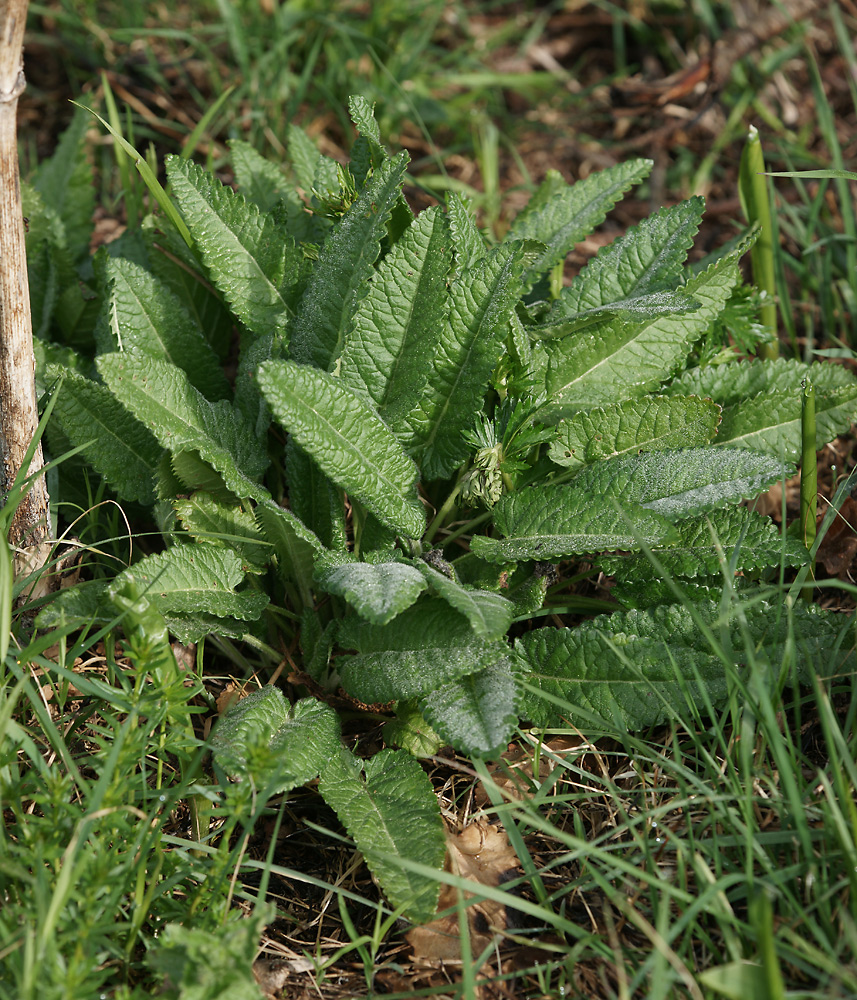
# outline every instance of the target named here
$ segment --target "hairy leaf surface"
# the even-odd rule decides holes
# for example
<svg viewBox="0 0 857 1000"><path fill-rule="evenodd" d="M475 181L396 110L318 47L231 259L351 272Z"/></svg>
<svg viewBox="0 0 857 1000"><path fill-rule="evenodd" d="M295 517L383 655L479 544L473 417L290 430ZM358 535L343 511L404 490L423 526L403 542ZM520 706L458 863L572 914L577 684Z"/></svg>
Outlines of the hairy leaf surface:
<svg viewBox="0 0 857 1000"><path fill-rule="evenodd" d="M408 161L407 153L402 152L379 168L351 207L327 237L299 306L292 334L291 347L293 359L323 369L332 369L338 361L352 324L359 300L367 293L369 281L391 211L398 198Z"/></svg>
<svg viewBox="0 0 857 1000"><path fill-rule="evenodd" d="M419 700L419 707L436 732L452 745L473 756L495 757L505 750L518 721L516 706L519 699L517 685L507 656L497 663L480 671L449 683Z"/></svg>
<svg viewBox="0 0 857 1000"><path fill-rule="evenodd" d="M507 236L511 240L535 240L545 245L538 257L529 263L523 279L524 287L528 289L557 262L564 259L576 243L592 233L604 219L608 211L630 187L644 179L652 169L652 162L648 160L632 160L600 172L558 191L553 181L550 182L551 196L545 200L534 197L535 206L520 213L511 226Z"/></svg>
<svg viewBox="0 0 857 1000"><path fill-rule="evenodd" d="M382 703L413 698L440 687L450 681L498 662L508 651L505 643L485 640L475 634L466 618L453 611L442 599L423 597L387 625L371 625L359 619L345 621L341 628L340 645L359 650L357 655L338 659L337 666L346 692L367 703Z"/></svg>
<svg viewBox="0 0 857 1000"><path fill-rule="evenodd" d="M686 449L623 455L584 467L572 480L573 488L608 504L611 497L625 505L639 505L673 520L753 497L791 472L780 461L767 455L740 449L687 448Z"/></svg>
<svg viewBox="0 0 857 1000"><path fill-rule="evenodd" d="M363 618L376 625L385 625L415 602L420 593L427 588L426 580L415 566L405 563L393 561L371 562L358 562L343 555L326 557L317 564L315 576L320 587L326 592L344 597Z"/></svg>
<svg viewBox="0 0 857 1000"><path fill-rule="evenodd" d="M163 449L151 432L126 409L106 387L66 368L64 382L56 397L53 416L73 445L91 444L84 448L83 455L123 499L149 504L155 501L154 480ZM46 377L58 377L60 368L49 366Z"/></svg>
<svg viewBox="0 0 857 1000"><path fill-rule="evenodd" d="M205 492L196 492L189 498L178 499L174 503L174 509L184 529L195 539L208 544L233 550L240 558L244 572L260 573L264 571L273 551L271 544L266 541L252 514L239 507L223 503Z"/></svg>
<svg viewBox="0 0 857 1000"><path fill-rule="evenodd" d="M419 407L409 418L414 431L409 447L419 455L424 478L429 479L449 476L467 454L468 447L461 433L471 426L475 415L482 407L482 400L509 330L509 317L520 292L520 273L533 253L532 243L510 242L495 248L452 284L449 320L441 335L438 356Z"/></svg>
<svg viewBox="0 0 857 1000"><path fill-rule="evenodd" d="M547 389L554 406L543 419L556 418L590 407L611 405L624 399L642 395L668 377L689 351L694 341L704 334L721 312L740 276L734 255L727 255L687 283L684 290L701 304L694 312L659 317L640 323L619 319L610 320L598 327L548 343L549 361Z"/></svg>
<svg viewBox="0 0 857 1000"><path fill-rule="evenodd" d="M316 699L304 698L290 706L279 687L267 686L252 693L230 708L217 725L210 744L215 760L232 778L252 779L255 786L272 794L285 792L315 779L341 747L339 720L333 709Z"/></svg>
<svg viewBox="0 0 857 1000"><path fill-rule="evenodd" d="M567 484L534 487L504 496L495 508L494 525L506 537L502 539L474 536L470 545L474 554L492 563L502 563L529 560L546 560L606 550L639 548L641 540L651 546L669 536L672 527L661 515L622 500L621 510L594 498L599 494Z"/></svg>
<svg viewBox="0 0 857 1000"><path fill-rule="evenodd" d="M720 555L728 562L737 548L737 567L746 572L777 565L798 566L806 562L808 557L805 546L795 539L784 537L770 519L744 507L735 507L713 511L705 517L693 517L675 523L676 534L667 545L654 545L652 551L668 575L689 578L715 575L721 572ZM603 556L598 558L599 567L609 575L621 576L624 581L636 580L645 581L663 576L643 554L626 556Z"/></svg>
<svg viewBox="0 0 857 1000"><path fill-rule="evenodd" d="M490 639L500 639L505 635L511 624L514 608L512 603L497 593L466 587L426 564L420 562L418 569L434 593L441 597L468 620L474 633L481 638Z"/></svg>
<svg viewBox="0 0 857 1000"><path fill-rule="evenodd" d="M167 157L166 168L173 196L178 204L213 281L226 298L235 314L249 330L260 335L284 330L289 317L289 287L299 272L301 253L271 213L263 214L257 206L221 183L200 167L176 156Z"/></svg>
<svg viewBox="0 0 857 1000"><path fill-rule="evenodd" d="M128 260L114 258L106 261L105 268L110 287L106 305L108 323L114 342L114 349L121 351L137 350L172 363L184 371L192 385L211 401L230 397L229 385L214 352L178 297L167 286L141 267Z"/></svg>
<svg viewBox="0 0 857 1000"><path fill-rule="evenodd" d="M400 856L436 868L442 866L446 848L445 834L431 783L417 760L406 751L382 750L367 761L360 761L342 746L328 761L321 773L319 789L326 802L334 809L379 882L393 907L402 907L406 916L416 922L430 919L437 904L439 885L437 880L408 870L395 863Z"/></svg>
<svg viewBox="0 0 857 1000"><path fill-rule="evenodd" d="M677 377L662 392L672 395L695 395L710 398L724 407L733 407L761 393L793 393L799 397L802 382L810 372L813 384L818 391L830 391L855 384L854 376L842 365L819 363L811 366L789 359L779 358L774 360L738 361L688 370Z"/></svg>
<svg viewBox="0 0 857 1000"><path fill-rule="evenodd" d="M140 592L161 611L189 614L199 611L213 615L250 620L258 619L269 602L268 596L257 591L236 592L235 588L244 580L244 570L237 554L230 550L198 543L190 545L175 545L165 551L147 557L117 575L113 585L118 591L127 583L134 583Z"/></svg>
<svg viewBox="0 0 857 1000"><path fill-rule="evenodd" d="M425 527L425 515L416 495L415 483L417 470L389 429L362 399L326 373L291 362L270 361L260 366L258 374L260 384L275 416L304 450L314 458L323 472L390 527L405 537L420 537Z"/></svg>
<svg viewBox="0 0 857 1000"><path fill-rule="evenodd" d="M367 294L359 303L353 326L344 346L340 373L344 384L369 395L382 418L395 430L397 423L413 409L429 377L448 309L448 299L445 280L452 260L449 227L438 207L422 212L381 262Z"/></svg>
<svg viewBox="0 0 857 1000"><path fill-rule="evenodd" d="M549 457L555 463L572 469L617 455L634 452L703 446L713 439L720 419L720 408L710 400L692 396L648 396L605 407L577 413L557 424L556 435L549 448Z"/></svg>
<svg viewBox="0 0 857 1000"><path fill-rule="evenodd" d="M112 392L154 435L163 446L172 452L195 450L221 474L228 488L239 497L267 497L267 492L253 480L263 473L268 463L267 453L240 417L225 400L211 404L192 386L183 371L163 360L141 355L117 353L101 356L97 362L98 371Z"/></svg>
<svg viewBox="0 0 857 1000"><path fill-rule="evenodd" d="M562 701L561 707L526 691L520 713L537 725L570 724L584 728L599 720L633 730L645 728L709 700L716 706L724 703L728 688L726 667L694 620L695 613L720 641L720 603L698 604L692 611L681 605L660 606L646 611L635 610L596 618L572 629L541 628L516 640L515 656L527 682ZM843 637L851 625L840 617L803 604L792 609L790 622L784 608L763 603L732 610L726 622L731 647L725 655L736 664L747 663L745 639L751 643L756 661L770 663L770 685L776 684L785 657L796 655L799 677L830 676L854 668L854 657ZM790 625L795 638L794 648L789 643Z"/></svg>

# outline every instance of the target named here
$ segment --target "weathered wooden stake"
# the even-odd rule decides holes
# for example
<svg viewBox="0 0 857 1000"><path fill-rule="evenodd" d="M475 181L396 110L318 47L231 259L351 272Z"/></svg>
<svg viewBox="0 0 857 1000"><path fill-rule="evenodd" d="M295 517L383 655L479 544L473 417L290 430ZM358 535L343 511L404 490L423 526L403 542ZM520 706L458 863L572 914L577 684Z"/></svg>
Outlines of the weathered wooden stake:
<svg viewBox="0 0 857 1000"><path fill-rule="evenodd" d="M19 176L16 120L18 100L25 87L23 67L23 39L29 0L0 0L0 491L4 500L22 464L38 424L31 317ZM29 573L43 566L49 551L48 495L44 477L39 477L21 502L13 519L9 539L15 550L15 568L17 577ZM44 465L40 443L28 470L31 475Z"/></svg>

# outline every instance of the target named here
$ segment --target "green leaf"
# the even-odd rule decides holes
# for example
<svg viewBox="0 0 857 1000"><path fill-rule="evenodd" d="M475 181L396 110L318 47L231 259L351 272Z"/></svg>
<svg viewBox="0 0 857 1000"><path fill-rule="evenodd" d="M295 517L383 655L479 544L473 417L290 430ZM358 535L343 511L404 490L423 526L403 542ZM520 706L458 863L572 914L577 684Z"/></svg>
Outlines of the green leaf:
<svg viewBox="0 0 857 1000"><path fill-rule="evenodd" d="M255 438L238 413L225 401L210 403L192 386L183 371L165 361L142 355L115 353L101 356L96 363L100 374L117 399L151 430L162 446L174 453L185 450L198 451L202 458L221 474L228 488L239 497L267 496L267 492L254 481L267 468L268 458L264 448Z"/></svg>
<svg viewBox="0 0 857 1000"><path fill-rule="evenodd" d="M658 291L673 290L683 281L683 262L698 229L704 209L704 198L694 197L675 206L662 209L647 218L598 253L563 291L549 313L549 319L557 320L606 308L627 308L625 303Z"/></svg>
<svg viewBox="0 0 857 1000"><path fill-rule="evenodd" d="M95 188L93 182L92 169L87 157L85 136L90 121L89 114L77 108L68 128L61 135L52 156L40 163L32 182L35 190L42 196L44 203L56 212L62 224L66 245L74 261L80 261L88 253L95 205Z"/></svg>
<svg viewBox="0 0 857 1000"><path fill-rule="evenodd" d="M709 698L716 708L725 702L729 686L726 667L694 620L695 615L720 639L725 628L729 644L725 655L740 668L748 662L748 647L758 665L753 674L758 677L766 662L771 689L777 683L785 656L796 657L799 677L829 676L853 667L853 654L843 636L853 625L849 619L806 605L793 607L788 618L783 605L773 606L766 603L732 608L722 620L719 601L689 607L672 605L600 616L572 629L542 628L517 639L514 652L524 680L544 692L562 700L562 708L528 691L520 708L522 716L539 726L561 724L591 728L593 720L604 720L612 731L617 724L630 730L644 728L680 714L687 706L693 712Z"/></svg>
<svg viewBox="0 0 857 1000"><path fill-rule="evenodd" d="M276 418L304 450L315 459L322 471L387 525L405 537L419 537L425 529L425 515L417 498L415 485L417 470L389 429L361 398L341 385L338 380L318 370L290 362L269 361L260 366L258 373L259 382Z"/></svg>
<svg viewBox="0 0 857 1000"><path fill-rule="evenodd" d="M675 522L676 533L667 545L656 544L651 549L669 576L690 578L720 574L720 553L728 563L737 548L737 569L746 572L779 565L796 566L804 564L808 558L806 548L801 542L783 536L771 520L743 506L714 511L703 517L696 516ZM598 558L598 565L606 574L620 576L624 582L632 580L648 581L663 576L644 555L627 556L604 556Z"/></svg>
<svg viewBox="0 0 857 1000"><path fill-rule="evenodd" d="M422 212L380 263L367 295L359 303L353 326L344 347L340 372L344 384L355 390L367 393L381 416L392 428L415 406L431 371L448 308L446 281L452 255L448 225L439 208L435 207Z"/></svg>
<svg viewBox="0 0 857 1000"><path fill-rule="evenodd" d="M110 288L105 307L115 350L124 351L138 350L148 355L168 361L185 371L191 384L210 400L224 399L230 396L229 385L213 351L177 296L167 286L141 267L128 260L110 258L104 265Z"/></svg>
<svg viewBox="0 0 857 1000"><path fill-rule="evenodd" d="M576 243L592 233L604 219L608 211L630 187L644 179L652 169L652 161L638 159L614 166L558 191L552 179L550 183L550 190L555 192L545 199L533 198L536 203L532 209L521 212L510 227L507 240L531 239L544 244L544 249L535 260L530 262L523 279L525 289L529 288L556 263L564 259Z"/></svg>
<svg viewBox="0 0 857 1000"><path fill-rule="evenodd" d="M222 184L212 175L193 163L171 155L165 163L172 193L181 210L213 282L228 301L234 313L248 329L257 334L283 331L289 319L289 290L300 269L300 252L271 214L263 214L258 207Z"/></svg>
<svg viewBox="0 0 857 1000"><path fill-rule="evenodd" d="M418 564L418 569L427 582L432 592L442 598L468 620L475 635L485 639L500 639L504 637L511 624L514 609L512 603L498 594L489 591L469 588L464 586L423 562Z"/></svg>
<svg viewBox="0 0 857 1000"><path fill-rule="evenodd" d="M791 474L791 470L774 457L740 449L716 449L707 447L623 455L584 467L573 479L572 488L604 503L613 498L624 505L639 505L667 518L674 520L756 496L773 483Z"/></svg>
<svg viewBox="0 0 857 1000"><path fill-rule="evenodd" d="M321 470L318 465L292 438L286 443L286 478L289 485L288 498L290 510L305 524L310 528L327 549L345 552L347 547L346 515L344 493Z"/></svg>
<svg viewBox="0 0 857 1000"><path fill-rule="evenodd" d="M324 557L317 563L315 577L318 584L325 592L345 598L361 617L376 625L385 625L415 602L420 593L426 589L427 584L419 569L410 564L395 561L371 562L358 562L343 554Z"/></svg>
<svg viewBox="0 0 857 1000"><path fill-rule="evenodd" d="M266 686L243 699L227 711L214 731L210 746L216 762L233 778L251 778L257 788L264 789L270 794L282 793L307 783L324 771L329 761L341 749L339 719L333 709L316 699L304 698L290 706L279 687Z"/></svg>
<svg viewBox="0 0 857 1000"><path fill-rule="evenodd" d="M395 717L383 725L383 737L386 744L401 747L417 758L433 757L443 747L444 742L433 730L413 702L402 702L397 706Z"/></svg>
<svg viewBox="0 0 857 1000"><path fill-rule="evenodd" d="M63 382L56 395L52 416L72 443L77 446L93 442L83 449L83 455L121 498L151 505L155 499L154 482L162 450L152 433L125 408L106 387L72 371L65 369ZM45 377L52 378L61 373L56 366L49 366Z"/></svg>
<svg viewBox="0 0 857 1000"><path fill-rule="evenodd" d="M621 500L621 510L603 501L595 491L573 485L561 484L534 487L504 496L494 509L494 524L506 538L502 539L474 536L470 544L474 554L492 563L503 563L530 560L544 561L573 555L618 549L639 549L641 542L653 545L669 536L672 527L661 515Z"/></svg>
<svg viewBox="0 0 857 1000"><path fill-rule="evenodd" d="M244 572L260 573L264 571L272 553L272 547L257 526L253 515L237 506L225 504L203 492L196 492L191 498L175 500L174 508L183 527L194 539L234 551L241 559Z"/></svg>
<svg viewBox="0 0 857 1000"><path fill-rule="evenodd" d="M64 588L50 596L49 601L39 612L35 621L37 628L48 630L68 624L79 623L105 624L112 621L118 617L109 600L107 593L111 580L84 580L77 583L74 587Z"/></svg>
<svg viewBox="0 0 857 1000"><path fill-rule="evenodd" d="M449 192L446 198L447 217L451 234L457 275L473 267L487 254L485 240L477 227L474 219L472 203L462 198L457 193Z"/></svg>
<svg viewBox="0 0 857 1000"><path fill-rule="evenodd" d="M299 306L291 337L292 357L299 362L330 370L336 365L353 322L359 300L366 294L391 211L398 198L408 161L407 153L401 152L378 169L354 203L327 237Z"/></svg>
<svg viewBox="0 0 857 1000"><path fill-rule="evenodd" d="M754 397L734 406L724 407L722 420L715 445L748 448L788 461L797 462L801 456L801 396L799 392L780 393L768 392ZM857 383L827 392L815 390L816 429L816 451L820 449L839 435L847 433L857 417Z"/></svg>
<svg viewBox="0 0 857 1000"><path fill-rule="evenodd" d="M286 581L293 581L297 584L304 607L313 607L311 591L313 575L313 560L315 555L323 551L322 543L292 512L279 506L270 498L259 503L255 511L256 520L267 540L274 545L281 577Z"/></svg>
<svg viewBox="0 0 857 1000"><path fill-rule="evenodd" d="M214 615L249 620L258 620L269 601L268 596L258 591L235 592L235 588L243 581L245 573L240 559L236 553L227 549L197 543L186 545L175 545L163 552L146 557L116 576L113 586L119 591L127 584L133 584L162 613L192 614L197 611Z"/></svg>
<svg viewBox="0 0 857 1000"><path fill-rule="evenodd" d="M711 441L715 434L720 420L720 408L710 400L691 396L646 396L610 406L577 413L557 425L556 436L549 446L549 457L556 464L573 469L607 458L626 453L702 446Z"/></svg>
<svg viewBox="0 0 857 1000"><path fill-rule="evenodd" d="M388 625L371 625L359 619L342 622L339 644L344 648L357 648L358 655L338 658L337 665L345 691L366 703L384 703L417 697L440 687L446 683L494 664L509 652L505 643L487 641L477 636L466 619L451 609L444 600L425 597L401 613Z"/></svg>
<svg viewBox="0 0 857 1000"><path fill-rule="evenodd" d="M495 665L447 684L419 700L419 707L438 734L460 751L472 756L497 757L506 749L518 721L517 704L520 694L507 656Z"/></svg>
<svg viewBox="0 0 857 1000"><path fill-rule="evenodd" d="M686 356L694 341L703 335L721 312L740 276L734 253L716 262L706 271L690 279L683 290L701 304L694 312L659 317L640 323L617 319L610 320L595 328L547 344L550 361L546 385L553 407L540 419L556 418L586 408L611 405L623 399L642 395L666 379Z"/></svg>
<svg viewBox="0 0 857 1000"><path fill-rule="evenodd" d="M377 144L381 145L381 139L379 127L374 115L374 107L362 95L353 95L348 97L348 106L351 119L359 133L366 136Z"/></svg>
<svg viewBox="0 0 857 1000"><path fill-rule="evenodd" d="M829 391L854 385L855 378L842 364L818 363L811 366L792 360L780 358L775 360L738 361L687 370L673 380L662 392L672 395L693 395L710 398L724 407L734 407L761 393L793 393L798 397L802 390L801 384L810 371L813 384L817 391Z"/></svg>
<svg viewBox="0 0 857 1000"><path fill-rule="evenodd" d="M420 462L425 479L448 477L467 455L468 446L462 437L462 432L472 426L475 414L480 411L490 377L504 348L511 312L520 293L520 273L533 255L533 244L513 241L496 247L452 284L449 320L442 332L436 361L421 402L409 420L415 432L408 446L422 456Z"/></svg>
<svg viewBox="0 0 857 1000"><path fill-rule="evenodd" d="M402 909L406 917L415 922L430 920L436 908L440 885L439 880L407 870L396 862L396 858L405 858L440 870L445 857L446 841L438 804L429 779L415 758L405 751L382 750L367 761L360 761L342 746L327 763L321 774L319 789L326 802L334 809L379 882L393 907Z"/></svg>

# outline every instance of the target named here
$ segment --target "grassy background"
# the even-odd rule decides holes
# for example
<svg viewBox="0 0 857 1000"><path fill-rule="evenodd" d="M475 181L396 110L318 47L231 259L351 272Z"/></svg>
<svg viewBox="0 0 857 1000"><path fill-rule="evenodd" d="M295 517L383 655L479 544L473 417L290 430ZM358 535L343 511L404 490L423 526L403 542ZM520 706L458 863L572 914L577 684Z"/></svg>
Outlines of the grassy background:
<svg viewBox="0 0 857 1000"><path fill-rule="evenodd" d="M185 839L196 761L171 719L184 706L187 692L155 693L141 681L147 667L105 633L81 640L60 630L29 641L8 661L0 690L0 788L6 826L0 842L0 997L150 997L156 972L168 972L176 996L216 997L203 975L245 989L260 927L244 919L265 887L280 910L265 936L266 951L288 965L287 996L433 995L567 997L848 997L857 994L857 829L853 678L816 691L774 692L730 674L731 698L721 714L680 705L670 727L635 738L623 732L523 735L524 756L490 773L454 756L435 761L433 777L450 821L462 823L488 801L507 832L523 872L493 891L508 924L500 950L486 947L485 966L414 964L358 856L311 790L267 806L232 788L219 814L227 832L201 852ZM571 179L634 155L655 159L654 179L606 225L605 241L655 207L701 191L710 201L699 254L736 232L738 160L749 122L758 124L770 167L853 166L855 158L854 16L845 6L814 4L799 26L756 41L743 57L702 79L682 74L747 41L771 3L445 3L202 2L182 5L63 2L32 4L27 46L28 91L21 105L21 146L26 170L51 151L70 114L69 97L103 108L105 78L118 103L128 138L158 159L185 144L213 107L215 112L195 140L196 154L229 178L228 138L244 137L274 159L282 155L286 124L296 120L333 156L351 145L344 99L357 92L376 102L384 137L413 153L411 199L423 205L450 187L474 196L488 233L499 234L549 168ZM801 353L850 350L857 315L853 193L847 184L777 182L782 336ZM214 638L197 655L207 680L201 703L268 664ZM103 237L125 222L127 199L109 144L93 133ZM123 534L118 516L93 543ZM573 269L598 247L595 239L572 256ZM186 936L163 931L172 922L186 925Z"/></svg>

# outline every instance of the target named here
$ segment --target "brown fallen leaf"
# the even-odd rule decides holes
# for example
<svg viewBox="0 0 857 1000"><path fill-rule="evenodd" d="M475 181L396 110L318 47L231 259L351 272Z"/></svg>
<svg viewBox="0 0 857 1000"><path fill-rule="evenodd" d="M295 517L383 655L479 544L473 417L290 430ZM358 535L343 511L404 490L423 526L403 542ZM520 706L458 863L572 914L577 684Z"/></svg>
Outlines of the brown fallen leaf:
<svg viewBox="0 0 857 1000"><path fill-rule="evenodd" d="M846 572L852 564L857 554L857 501L849 496L845 500L820 545L817 554L817 561L822 564L829 576L838 576Z"/></svg>
<svg viewBox="0 0 857 1000"><path fill-rule="evenodd" d="M470 823L459 833L447 832L447 851L446 870L474 882L476 886L498 886L519 868L519 861L504 830L482 819ZM451 912L408 932L407 939L413 950L414 964L433 965L437 962L461 962L461 942L457 912ZM508 924L505 904L488 899L484 899L467 907L471 954L476 958ZM439 914L457 906L457 889L445 883L441 889L438 907ZM464 892L465 904L473 894Z"/></svg>
<svg viewBox="0 0 857 1000"><path fill-rule="evenodd" d="M507 800L519 800L531 797L548 778L557 765L557 758L588 745L581 735L559 736L542 743L538 756L532 746L513 745L511 749L502 754L499 763L488 771L495 785ZM484 785L480 784L475 791L475 802L481 806L488 804L490 799Z"/></svg>

